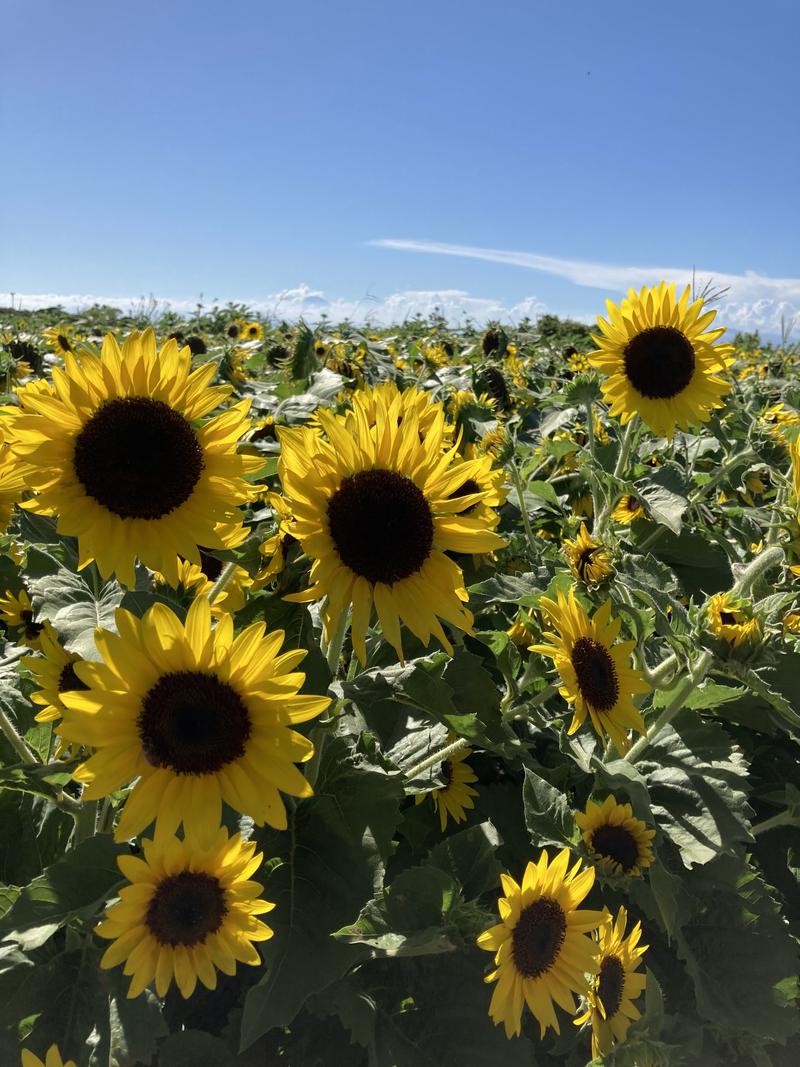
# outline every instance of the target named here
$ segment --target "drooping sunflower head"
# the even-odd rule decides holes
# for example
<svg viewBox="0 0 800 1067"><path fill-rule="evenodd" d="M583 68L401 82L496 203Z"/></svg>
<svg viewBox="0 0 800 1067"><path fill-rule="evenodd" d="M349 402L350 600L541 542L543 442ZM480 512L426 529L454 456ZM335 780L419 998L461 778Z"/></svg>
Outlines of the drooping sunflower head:
<svg viewBox="0 0 800 1067"><path fill-rule="evenodd" d="M232 976L238 962L259 966L261 959L253 943L271 938L273 931L257 917L275 906L260 898L263 887L249 878L261 864L262 854L255 852L255 841L243 842L239 833L229 839L226 829L218 827L206 843L189 836L184 841L168 835L143 840L144 857L120 856L117 863L130 884L120 890L119 901L108 908L106 917L97 928L99 935L113 941L102 957L101 966L108 969L125 961L124 973L132 978L127 996L133 998L154 982L158 996L164 997L174 980L184 998L191 996L199 980L208 990L216 987L218 969Z"/></svg>
<svg viewBox="0 0 800 1067"><path fill-rule="evenodd" d="M624 525L629 525L637 518L644 517L646 513L644 507L638 497L628 494L620 498L612 512L612 516L613 520Z"/></svg>
<svg viewBox="0 0 800 1067"><path fill-rule="evenodd" d="M117 829L117 840L132 838L157 819L157 832L173 833L182 821L187 832L199 837L220 825L222 801L257 821L285 830L286 812L278 790L300 798L313 795L309 783L294 764L311 758L315 746L290 727L319 715L331 702L325 697L298 694L306 676L293 670L307 654L303 648L278 655L285 636L281 630L266 634L264 622L252 624L234 638L232 616L224 615L213 629L210 605L204 597L195 599L183 624L164 604L154 604L141 619L120 608L116 616L118 634L97 630L96 643L103 662L81 663L74 669L88 689L61 695L66 709L58 733L67 740L92 747L95 753L73 773L88 799L102 797L137 779L126 800Z"/></svg>
<svg viewBox="0 0 800 1067"><path fill-rule="evenodd" d="M604 922L604 913L578 908L594 884L595 872L591 867L583 871L580 860L568 871L570 852L565 848L550 863L547 851L542 852L537 863L529 862L520 885L507 874L500 875L505 895L497 901L501 922L482 933L476 941L479 947L494 954L496 969L486 976L485 982L497 982L491 1001L489 1013L495 1024L503 1023L508 1037L520 1034L523 1008L526 1003L540 1024L541 1036L551 1027L561 1033L554 1003L572 1015L575 1011L574 993L588 995L589 985L586 976L598 974L598 946L588 934Z"/></svg>
<svg viewBox="0 0 800 1067"><path fill-rule="evenodd" d="M734 597L730 592L716 594L710 598L706 610L706 616L709 628L713 634L735 648L753 646L759 644L763 638L763 628L761 620L755 612L752 602L743 598Z"/></svg>
<svg viewBox="0 0 800 1067"><path fill-rule="evenodd" d="M81 568L94 560L105 578L114 572L126 585L133 585L136 558L175 582L178 555L199 563L198 544L218 549L234 545L243 531L240 506L251 494L244 475L260 468L260 459L237 453L237 441L247 428L247 399L210 418L205 418L229 396L229 387L209 387L216 369L211 363L192 371L189 348L179 349L176 340L167 341L159 351L152 330L131 334L120 348L112 335L106 335L101 354L66 355L64 368L53 370L53 389L18 389L22 413L12 420L8 431L15 456L25 468L27 484L37 494L23 506L37 513L58 515L58 532L77 536Z"/></svg>
<svg viewBox="0 0 800 1067"><path fill-rule="evenodd" d="M734 358L733 346L716 344L725 331L720 328L708 329L716 316L716 311L706 310L702 297L692 301L689 285L676 300L675 285L662 282L657 286L644 288L637 294L632 288L619 305L606 301L608 319L597 318L601 334L592 336L599 349L590 355L590 364L607 376L602 391L611 413L625 423L638 413L654 433L671 438L676 428L688 429L691 424L708 421L712 411L723 405L723 398L731 388L729 370Z"/></svg>
<svg viewBox="0 0 800 1067"><path fill-rule="evenodd" d="M645 823L635 818L630 803L618 804L613 796L609 794L601 806L589 799L585 812L575 814L576 821L582 832L584 842L596 863L612 873L619 875L636 876L641 875L643 869L651 865L653 859L652 840L656 830L648 829Z"/></svg>
<svg viewBox="0 0 800 1067"><path fill-rule="evenodd" d="M585 523L581 523L579 534L574 540L565 540L563 544L563 551L571 570L575 577L587 584L592 583L598 584L610 576L614 572L609 551L603 545L593 541L587 530Z"/></svg>
<svg viewBox="0 0 800 1067"><path fill-rule="evenodd" d="M45 1060L43 1061L31 1051L25 1048L21 1052L21 1067L77 1067L74 1060L63 1061L58 1045L52 1044L46 1052Z"/></svg>
<svg viewBox="0 0 800 1067"><path fill-rule="evenodd" d="M304 603L327 598L322 614L327 637L351 603L353 647L362 663L366 660L366 634L374 606L384 634L402 660L401 621L426 645L434 635L448 651L453 651L439 620L470 632L473 618L464 605L467 596L460 567L444 553L487 553L504 545L484 515L470 516L464 512L487 497L487 490L460 497L457 491L483 471L483 460L466 461L446 445L443 407L425 398L434 411L423 416L429 427L423 434L416 396L409 404L399 392L373 390L365 400L358 393L345 420L321 408L317 415L325 436L303 427L278 430L282 447L279 469L285 500L294 518L287 528L312 560L310 589L289 598Z"/></svg>
<svg viewBox="0 0 800 1067"><path fill-rule="evenodd" d="M631 1022L640 1018L640 1013L633 1002L645 989L647 977L638 970L641 959L649 946L639 944L642 924L638 921L628 936L624 936L627 923L627 910L621 906L615 921L611 922L611 915L606 911L608 920L599 930L599 969L587 994L588 1006L587 1011L575 1020L576 1026L592 1021L592 1058L597 1059L608 1054L615 1043L624 1041Z"/></svg>
<svg viewBox="0 0 800 1067"><path fill-rule="evenodd" d="M443 761L440 769L444 781L444 785L431 791L430 795L439 815L442 833L446 828L448 815L457 823L465 821L467 810L474 808L473 797L478 796L478 792L470 784L477 781L477 776L466 761L468 750L461 750ZM428 794L419 792L414 800L416 804L422 803ZM450 742L454 741L456 737L450 736Z"/></svg>
<svg viewBox="0 0 800 1067"><path fill-rule="evenodd" d="M575 707L569 731L570 735L578 730L588 715L596 732L605 745L609 737L623 754L631 746L627 732L630 728L644 736L645 727L639 711L632 701L633 695L648 692L650 688L640 671L630 666L630 654L635 645L633 640L616 642L621 626L620 619L611 619L611 600L606 601L590 618L571 588L567 597L559 589L556 601L542 596L541 607L548 621L556 630L544 633L545 644L531 646L531 650L551 658L561 678L560 694Z"/></svg>

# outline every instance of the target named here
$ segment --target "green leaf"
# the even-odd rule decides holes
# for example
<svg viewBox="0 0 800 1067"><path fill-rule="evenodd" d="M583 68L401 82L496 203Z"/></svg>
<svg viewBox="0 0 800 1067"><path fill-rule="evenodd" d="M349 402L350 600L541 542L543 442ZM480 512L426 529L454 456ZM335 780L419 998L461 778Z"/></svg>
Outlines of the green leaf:
<svg viewBox="0 0 800 1067"><path fill-rule="evenodd" d="M115 631L115 612L124 597L123 587L115 580L103 582L93 563L76 575L53 557L37 549L29 549L29 563L41 576L29 579L31 599L38 614L52 621L63 644L68 650L88 659L98 658L94 640L94 631L97 626Z"/></svg>
<svg viewBox="0 0 800 1067"><path fill-rule="evenodd" d="M366 946L342 944L329 935L351 920L382 885L384 867L399 818L402 787L399 781L375 766L356 750L354 738L337 737L328 739L322 749L314 797L298 803L290 813L288 832L261 830L255 834L266 855L279 859L265 883L265 898L279 903L267 920L276 933L262 948L266 972L263 979L246 994L241 1029L241 1048L247 1048L272 1027L289 1025L307 998L341 977L352 965L370 954Z"/></svg>
<svg viewBox="0 0 800 1067"><path fill-rule="evenodd" d="M21 891L17 899L0 922L0 936L14 940L27 949L35 948L44 943L61 926L77 913L98 908L112 893L115 887L124 881L116 863L116 857L125 850L125 846L116 845L110 835L99 835L82 842L49 867Z"/></svg>
<svg viewBox="0 0 800 1067"><path fill-rule="evenodd" d="M500 866L495 854L501 843L498 833L491 822L487 821L450 835L432 849L426 862L447 873L461 886L464 898L468 900L475 899L499 884Z"/></svg>
<svg viewBox="0 0 800 1067"><path fill-rule="evenodd" d="M101 1030L101 1039L90 1056L89 1067L129 1067L133 1064L148 1064L152 1062L160 1039L168 1035L168 1028L161 1011L161 1005L155 994L148 989L138 997L131 999L121 990L108 997L108 1026ZM118 986L127 986L128 981L118 967L111 975L111 980Z"/></svg>
<svg viewBox="0 0 800 1067"><path fill-rule="evenodd" d="M637 494L646 502L648 510L657 523L666 526L676 535L681 533L682 518L688 506L687 487L684 475L680 468L672 463L667 463L655 472L636 481L635 486Z"/></svg>
<svg viewBox="0 0 800 1067"><path fill-rule="evenodd" d="M563 794L544 779L526 767L524 771L523 800L526 824L534 845L538 847L551 843L561 846L573 844L576 837L576 829L573 814Z"/></svg>

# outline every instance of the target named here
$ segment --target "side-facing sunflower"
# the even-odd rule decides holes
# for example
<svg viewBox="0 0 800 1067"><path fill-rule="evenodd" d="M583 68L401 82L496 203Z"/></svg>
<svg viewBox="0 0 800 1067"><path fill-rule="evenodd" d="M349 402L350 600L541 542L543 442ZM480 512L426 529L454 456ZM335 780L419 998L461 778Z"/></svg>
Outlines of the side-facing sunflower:
<svg viewBox="0 0 800 1067"><path fill-rule="evenodd" d="M473 617L464 605L468 598L460 567L444 553L488 553L504 544L483 518L464 515L464 511L486 499L486 490L462 497L456 495L466 482L482 471L482 460L463 461L454 448L444 448L445 424L443 406L427 401L434 409L428 430L423 433L416 405L404 405L400 395L386 391L364 403L358 393L346 420L320 409L317 415L327 437L303 427L278 430L282 446L279 469L284 495L294 517L289 530L312 561L310 589L286 598L305 603L326 598L322 614L327 641L352 603L352 641L360 662L366 662L366 634L374 606L385 637L403 660L401 621L427 646L432 634L452 653L439 619L470 633Z"/></svg>
<svg viewBox="0 0 800 1067"><path fill-rule="evenodd" d="M445 781L444 786L433 790L429 793L420 793L416 795L415 802L418 806L430 795L439 814L441 830L445 831L448 815L457 823L465 821L467 810L474 808L474 802L472 798L480 794L469 784L478 781L477 775L465 761L469 752L463 749L442 762L441 771ZM450 737L450 742L454 741L456 737Z"/></svg>
<svg viewBox="0 0 800 1067"><path fill-rule="evenodd" d="M96 932L113 941L100 960L102 968L111 968L125 961L124 974L132 977L127 996L133 999L154 981L158 997L164 997L174 979L184 999L192 995L198 980L211 991L216 988L218 969L231 976L235 971L237 962L258 966L262 960L252 942L268 940L274 932L256 916L270 911L275 905L261 899L262 885L249 879L264 858L253 841L243 842L239 833L229 839L226 829L219 827L207 845L190 837L183 840L170 836L143 840L144 857L118 856L118 865L130 884L120 890L119 901L111 905Z"/></svg>
<svg viewBox="0 0 800 1067"><path fill-rule="evenodd" d="M580 531L574 540L565 540L562 547L564 555L574 576L586 584L592 583L599 584L613 573L610 554L606 547L592 539L587 530L585 523L581 523Z"/></svg>
<svg viewBox="0 0 800 1067"><path fill-rule="evenodd" d="M17 644L26 646L32 649L40 650L42 646L42 639L45 634L53 632L51 624L46 620L40 623L35 620L32 605L26 589L21 589L18 596L9 590L0 598L0 620L17 631Z"/></svg>
<svg viewBox="0 0 800 1067"><path fill-rule="evenodd" d="M59 1048L56 1044L52 1044L47 1051L44 1062L31 1051L27 1049L21 1050L21 1067L77 1067L74 1060L63 1061Z"/></svg>
<svg viewBox="0 0 800 1067"><path fill-rule="evenodd" d="M114 572L126 585L133 585L135 559L177 581L177 556L199 563L198 544L219 550L235 543L243 525L240 506L251 494L244 476L260 468L260 459L237 453L237 442L247 428L248 399L211 418L206 418L230 393L229 387L209 387L217 367L208 363L192 372L190 352L171 339L158 350L153 330L132 333L120 348L112 335L106 335L100 355L66 356L64 369L54 368L52 390L17 390L22 411L8 429L14 453L24 465L27 483L37 496L22 505L37 513L58 515L58 532L78 537L80 568L95 560L104 578Z"/></svg>
<svg viewBox="0 0 800 1067"><path fill-rule="evenodd" d="M529 862L520 885L507 874L500 875L505 895L497 900L501 922L485 931L476 940L480 948L494 953L495 969L484 978L487 983L497 981L488 1013L496 1025L503 1022L507 1038L520 1034L522 1013L525 1002L538 1021L542 1038L549 1026L561 1033L553 1001L572 1016L576 1009L574 993L588 995L589 987L586 975L599 973L598 946L589 934L606 920L603 912L578 909L594 884L595 872L591 867L583 871L580 860L568 871L570 851L564 848L550 863L547 851L542 852L537 863Z"/></svg>
<svg viewBox="0 0 800 1067"><path fill-rule="evenodd" d="M177 584L173 586L163 575L157 574L153 575L156 586L162 585L193 596L209 596L226 563L199 547L200 565L179 558L177 565ZM214 601L212 605L212 613L217 616L227 613L234 613L243 607L246 599L246 589L252 585L252 579L244 568L236 566L224 589Z"/></svg>
<svg viewBox="0 0 800 1067"><path fill-rule="evenodd" d="M612 519L620 524L629 525L637 518L646 516L645 509L638 497L629 494L622 496L615 506L611 514Z"/></svg>
<svg viewBox="0 0 800 1067"><path fill-rule="evenodd" d="M715 593L709 600L706 609L706 617L710 631L725 642L735 648L760 643L763 637L763 629L761 621L755 613L752 602L743 598L735 598L731 592Z"/></svg>
<svg viewBox="0 0 800 1067"><path fill-rule="evenodd" d="M615 1043L624 1041L631 1021L640 1018L640 1013L632 1002L645 990L646 976L636 970L648 946L639 944L642 923L637 922L628 937L624 937L627 921L627 910L621 906L615 923L611 921L611 915L606 911L608 920L599 931L599 972L588 993L588 1009L574 1021L577 1026L592 1021L592 1056L595 1060L608 1054Z"/></svg>
<svg viewBox="0 0 800 1067"><path fill-rule="evenodd" d="M48 627L41 635L40 642L41 656L25 657L22 661L30 671L39 688L31 694L30 700L43 708L35 716L36 722L57 722L64 716L65 707L61 699L62 693L85 690L87 686L75 673L75 664L83 661L76 653L67 652L60 642L55 631Z"/></svg>
<svg viewBox="0 0 800 1067"><path fill-rule="evenodd" d="M644 868L649 867L653 860L652 840L656 832L634 816L630 803L618 804L613 796L609 794L601 806L589 799L585 812L576 813L575 820L582 832L584 841L596 864L617 875L639 876Z"/></svg>
<svg viewBox="0 0 800 1067"><path fill-rule="evenodd" d="M285 637L283 630L266 634L264 622L254 623L234 638L232 617L226 614L213 629L209 602L199 597L191 605L184 625L164 604L154 604L140 620L124 609L116 610L117 634L98 629L95 640L103 661L77 664L76 672L89 689L61 695L66 709L59 733L67 740L90 746L97 751L73 773L88 800L103 797L137 779L125 802L116 833L117 841L133 837L157 819L157 832L173 833L182 821L187 832L198 836L220 825L222 802L262 823L285 830L288 818L278 790L299 798L312 795L312 788L294 764L311 758L315 746L290 727L319 715L330 704L330 698L298 694L306 676L293 670L308 653L302 648L277 655Z"/></svg>
<svg viewBox="0 0 800 1067"><path fill-rule="evenodd" d="M610 300L606 302L608 320L598 317L601 335L592 337L600 350L590 354L590 364L608 377L600 388L612 414L626 424L637 412L655 434L672 438L676 428L687 430L690 425L707 421L713 409L723 406L723 397L730 391L729 369L734 359L733 345L716 345L725 328L708 329L716 316L716 310L706 310L702 297L690 303L691 290L688 285L678 300L674 285L662 282L658 286L642 288L638 295L632 288L619 307Z"/></svg>
<svg viewBox="0 0 800 1067"><path fill-rule="evenodd" d="M611 601L607 600L590 618L570 588L568 598L559 589L556 601L541 597L541 608L557 632L544 632L545 643L529 649L551 658L561 678L560 694L570 703L574 704L574 714L568 733L575 734L589 714L593 727L605 746L608 736L622 754L631 746L626 730L632 729L644 736L645 724L631 697L651 690L640 671L630 666L630 654L635 645L633 640L615 643L621 627L621 620L611 618Z"/></svg>
<svg viewBox="0 0 800 1067"><path fill-rule="evenodd" d="M54 352L63 357L74 352L77 344L84 338L76 332L75 327L70 324L61 324L44 329L44 338Z"/></svg>

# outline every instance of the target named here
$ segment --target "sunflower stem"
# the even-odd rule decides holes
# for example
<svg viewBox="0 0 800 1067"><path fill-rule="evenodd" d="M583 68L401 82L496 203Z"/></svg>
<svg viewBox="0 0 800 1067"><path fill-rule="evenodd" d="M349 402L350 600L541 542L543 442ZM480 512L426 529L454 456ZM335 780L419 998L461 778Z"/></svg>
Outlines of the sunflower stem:
<svg viewBox="0 0 800 1067"><path fill-rule="evenodd" d="M800 825L800 817L790 809L786 810L764 820L751 826L751 832L753 836L757 836L776 827L791 825Z"/></svg>
<svg viewBox="0 0 800 1067"><path fill-rule="evenodd" d="M232 579L237 566L236 561L230 561L225 563L217 579L209 592L208 597L209 603L213 605L226 589Z"/></svg>
<svg viewBox="0 0 800 1067"><path fill-rule="evenodd" d="M521 475L516 462L513 458L510 461L510 467L518 498L519 507L529 547L532 551L535 546L534 536L530 522L524 495L524 487Z"/></svg>
<svg viewBox="0 0 800 1067"><path fill-rule="evenodd" d="M784 560L785 556L784 550L779 546L772 546L763 550L760 554L755 557L740 575L731 592L735 595L747 595L760 578L769 570L778 565Z"/></svg>
<svg viewBox="0 0 800 1067"><path fill-rule="evenodd" d="M462 738L460 738L443 749L427 757L411 768L405 775L405 781L411 782L426 770L441 763L462 751L470 748L470 742Z"/></svg>
<svg viewBox="0 0 800 1067"><path fill-rule="evenodd" d="M614 478L621 479L627 467L633 442L634 431L638 425L638 418L635 416L629 420L617 458L613 474Z"/></svg>
<svg viewBox="0 0 800 1067"><path fill-rule="evenodd" d="M673 653L653 670L649 670L646 665L642 662L641 667L643 675L648 684L655 688L667 687L674 678L674 673L678 663L677 654ZM665 683L664 679L667 674L671 675Z"/></svg>
<svg viewBox="0 0 800 1067"><path fill-rule="evenodd" d="M589 469L589 480L592 499L593 515L598 516L600 511L599 504L599 487L595 471L595 466L597 462L596 451L596 441L594 429L594 424L593 403L590 397L585 403L585 407L587 423L587 433L589 449L592 461L592 465Z"/></svg>
<svg viewBox="0 0 800 1067"><path fill-rule="evenodd" d="M27 766L33 766L38 765L39 761L35 753L31 750L5 712L0 707L0 729L23 763Z"/></svg>
<svg viewBox="0 0 800 1067"><path fill-rule="evenodd" d="M325 651L327 663L333 677L337 677L340 664L342 650L345 638L350 621L350 609L348 608L340 613L336 626Z"/></svg>
<svg viewBox="0 0 800 1067"><path fill-rule="evenodd" d="M95 834L97 827L98 801L93 800L83 802L75 816L75 826L72 841L73 848Z"/></svg>
<svg viewBox="0 0 800 1067"><path fill-rule="evenodd" d="M673 699L660 715L651 729L632 746L624 757L628 761L633 763L671 722L682 708L687 697L700 683L705 676L713 659L711 651L705 651L698 658L690 670L684 682Z"/></svg>

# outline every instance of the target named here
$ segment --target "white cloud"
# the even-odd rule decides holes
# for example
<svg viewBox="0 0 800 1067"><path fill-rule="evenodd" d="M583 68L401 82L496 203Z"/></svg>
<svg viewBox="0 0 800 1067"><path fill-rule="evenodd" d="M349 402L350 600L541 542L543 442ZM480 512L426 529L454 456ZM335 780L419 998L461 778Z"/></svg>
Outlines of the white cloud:
<svg viewBox="0 0 800 1067"><path fill-rule="evenodd" d="M480 323L495 319L514 323L527 316L533 319L547 309L534 295L510 307L497 299L476 297L460 290L400 291L383 298L370 296L357 300L327 298L322 291L301 285L256 300L242 301L252 310L274 319L317 321L325 315L332 323L347 318L353 321L389 325L401 322L417 314L426 315L437 309L456 325L469 318ZM13 294L14 306L28 311L59 305L69 311L79 311L95 304L111 305L127 313L136 312L149 307L157 313L172 310L182 314L194 313L197 301L88 294L39 293L35 294ZM11 303L12 294L5 300L5 294L0 293L0 304Z"/></svg>
<svg viewBox="0 0 800 1067"><path fill-rule="evenodd" d="M662 280L675 281L680 287L693 282L699 290L707 282L718 288L727 287L728 291L719 304L720 320L736 329L749 330L758 329L771 333L780 333L782 321L800 330L800 278L774 278L749 271L739 275L701 268L653 266L624 266L581 260L563 259L531 253L426 241L384 239L367 242L373 246L397 250L468 258L525 268L558 277L580 286L615 292L623 292Z"/></svg>

